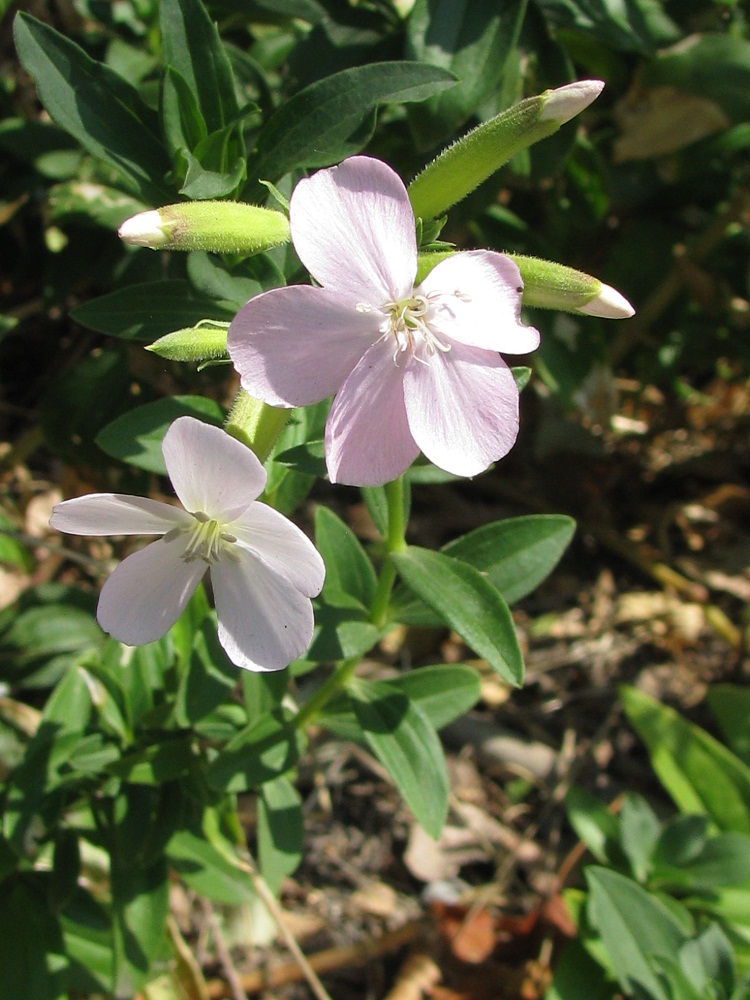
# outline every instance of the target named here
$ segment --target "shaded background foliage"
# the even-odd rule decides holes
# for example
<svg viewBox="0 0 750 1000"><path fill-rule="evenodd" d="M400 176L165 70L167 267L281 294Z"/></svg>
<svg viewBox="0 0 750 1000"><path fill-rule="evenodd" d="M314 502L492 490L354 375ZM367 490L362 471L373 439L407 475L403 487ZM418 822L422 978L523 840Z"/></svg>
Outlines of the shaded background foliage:
<svg viewBox="0 0 750 1000"><path fill-rule="evenodd" d="M636 304L637 316L625 323L528 310L543 334L532 384L523 394L524 431L515 453L482 481L441 488L469 509L463 530L485 521L482 511L500 496L523 512L565 511L584 524L574 551L589 568L605 551L708 607L722 643L723 680L742 681L744 589L716 586L691 564L666 565L687 535L652 514L675 500L699 503L714 489L728 489L740 517L717 521L713 541L722 546L747 514L748 148L750 141L750 45L742 4L704 0L417 0L416 5L302 0L209 3L82 1L1 5L0 180L0 383L4 446L0 560L27 585L0 613L0 663L3 683L2 766L7 775L0 859L0 967L9 970L8 995L36 998L103 992L129 997L167 965L167 870L219 903L251 905L255 891L230 848L241 836L226 795L261 787L258 839L264 875L277 891L302 851L299 795L285 776L301 752L277 714L287 681L243 678L242 698L230 697L236 675L222 658L200 593L174 636L128 657L95 626L91 561L121 549L75 550L83 570L61 559L34 576L37 550L26 516L36 479L60 484L66 495L96 489L149 492L158 484L160 435L173 415L187 411L219 424L236 386L227 366L196 370L146 355L141 344L205 317L225 322L252 293L304 275L289 248L253 258L160 254L124 248L115 236L119 222L143 208L187 198L269 199L259 179L273 181L286 196L299 175L361 150L387 160L407 181L446 144L515 101L576 78L601 77L607 89L583 116L519 156L450 212L443 240L556 259L607 280ZM697 869L675 876L676 861L718 854L741 888L743 842L710 838L748 835L747 750L724 705L717 714L732 759L689 729L679 739L703 747L702 767L734 788L740 805L730 819L710 797L684 795L679 759L659 777L683 815L665 827L634 797L617 822L586 799L573 800L570 820L601 866L588 875L588 931L614 953L604 978L589 968L585 987L662 997L691 995L677 972L644 960L647 934L623 958L613 913L642 905L666 953L694 946L684 922L644 893L678 885L677 895L710 895L743 970L747 964L747 920L732 922L725 888ZM271 483L281 509L295 510L313 485L316 466L291 462ZM703 944L705 996L725 974L716 996L742 995L726 970L724 941ZM349 632L334 629L335 643L364 652L379 636L328 598ZM627 710L654 756L665 753L651 707L630 696ZM476 681L432 674L461 712L476 700ZM311 410L289 433L287 449L319 438L325 410ZM78 874L97 872L97 848L109 855L109 892L84 891ZM325 724L346 737L357 730L350 704L332 704ZM195 761L196 744L224 747L204 772ZM344 543L319 513L315 527L334 553ZM560 537L541 562L548 570L568 541L559 522L550 522ZM562 977L556 988L563 998L581 994L582 982ZM19 7L39 21L20 20L15 51L10 26ZM431 544L450 542L439 522L426 530ZM430 502L413 481L420 524ZM715 826L678 826L703 811ZM316 498L346 504L319 483ZM374 711L363 689L359 722ZM687 785L700 790L699 769L688 770ZM335 657L322 635L317 658ZM735 578L747 580L742 554ZM680 724L663 716L665 733Z"/></svg>

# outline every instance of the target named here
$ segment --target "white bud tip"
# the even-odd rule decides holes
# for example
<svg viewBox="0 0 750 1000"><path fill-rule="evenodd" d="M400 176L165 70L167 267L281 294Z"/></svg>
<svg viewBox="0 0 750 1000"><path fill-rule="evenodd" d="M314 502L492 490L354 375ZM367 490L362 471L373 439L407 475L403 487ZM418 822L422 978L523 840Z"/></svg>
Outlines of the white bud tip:
<svg viewBox="0 0 750 1000"><path fill-rule="evenodd" d="M599 294L587 303L577 308L579 313L612 319L625 319L634 315L635 309L621 294L609 285L602 284Z"/></svg>
<svg viewBox="0 0 750 1000"><path fill-rule="evenodd" d="M540 115L541 120L554 120L562 124L576 116L597 98L605 86L604 82L599 80L585 80L572 83L546 92L543 96L544 102Z"/></svg>
<svg viewBox="0 0 750 1000"><path fill-rule="evenodd" d="M119 228L118 235L126 244L154 248L163 247L168 241L162 227L162 222L159 211L152 210L140 213L126 220Z"/></svg>

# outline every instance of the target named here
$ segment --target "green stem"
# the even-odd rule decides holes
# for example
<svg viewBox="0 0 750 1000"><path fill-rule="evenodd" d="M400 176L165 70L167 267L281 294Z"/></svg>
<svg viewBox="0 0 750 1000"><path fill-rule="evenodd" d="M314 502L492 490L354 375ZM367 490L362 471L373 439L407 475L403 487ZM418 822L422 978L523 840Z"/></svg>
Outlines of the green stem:
<svg viewBox="0 0 750 1000"><path fill-rule="evenodd" d="M406 524L404 513L404 479L400 477L385 486L388 511L388 528L386 540L386 554L380 574L370 613L370 619L375 625L382 627L386 621L391 592L397 573L391 554L404 551L407 547L405 538Z"/></svg>
<svg viewBox="0 0 750 1000"><path fill-rule="evenodd" d="M334 695L346 687L353 675L359 662L359 658L353 658L342 662L339 666L315 692L300 709L293 721L294 728L303 729L316 717Z"/></svg>
<svg viewBox="0 0 750 1000"><path fill-rule="evenodd" d="M385 486L388 514L388 528L386 540L387 553L382 566L370 615L371 622L381 628L386 623L391 591L396 578L396 569L390 554L404 551L407 547L405 538L406 520L404 513L404 480L400 477ZM359 661L358 657L343 661L300 709L292 722L296 729L303 729L317 716L331 699L348 685L354 674Z"/></svg>

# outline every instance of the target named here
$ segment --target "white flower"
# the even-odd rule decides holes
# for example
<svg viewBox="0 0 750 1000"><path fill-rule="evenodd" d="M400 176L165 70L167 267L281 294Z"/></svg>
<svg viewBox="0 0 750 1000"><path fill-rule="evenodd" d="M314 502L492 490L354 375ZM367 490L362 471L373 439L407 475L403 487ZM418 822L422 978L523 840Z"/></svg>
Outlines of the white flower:
<svg viewBox="0 0 750 1000"><path fill-rule="evenodd" d="M102 588L96 616L102 628L124 644L141 645L162 637L177 620L205 572L210 570L219 624L219 639L231 661L241 668L261 671L282 669L306 650L312 638L313 616L310 598L321 592L325 571L322 559L305 534L277 511L255 500L265 487L266 473L256 456L244 445L220 429L187 416L176 419L166 433L162 447L167 469L182 508L151 499L115 494L93 494L56 504L49 524L57 530L86 535L159 534L161 538L124 559Z"/></svg>

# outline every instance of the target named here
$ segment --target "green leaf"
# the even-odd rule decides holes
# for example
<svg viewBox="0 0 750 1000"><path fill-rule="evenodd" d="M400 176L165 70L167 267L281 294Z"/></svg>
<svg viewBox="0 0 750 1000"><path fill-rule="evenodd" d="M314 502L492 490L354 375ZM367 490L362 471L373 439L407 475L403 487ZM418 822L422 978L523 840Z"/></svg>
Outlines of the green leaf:
<svg viewBox="0 0 750 1000"><path fill-rule="evenodd" d="M216 902L235 906L250 904L256 897L249 875L232 863L205 838L187 829L180 829L172 836L166 847L166 854L170 863L189 887L201 895Z"/></svg>
<svg viewBox="0 0 750 1000"><path fill-rule="evenodd" d="M199 107L196 96L183 76L173 66L167 66L161 92L161 116L165 135L173 157L181 150L192 150L207 137L207 128Z"/></svg>
<svg viewBox="0 0 750 1000"><path fill-rule="evenodd" d="M568 819L575 833L599 862L612 865L623 860L622 855L618 848L620 831L617 819L602 802L590 793L573 785L567 793L565 801Z"/></svg>
<svg viewBox="0 0 750 1000"><path fill-rule="evenodd" d="M554 569L570 542L575 530L575 521L564 515L529 515L504 520L484 525L447 544L441 552L475 566L497 590L508 604L512 604L531 593ZM396 588L393 597L394 616L404 624L423 626L435 626L441 623L434 613L405 588Z"/></svg>
<svg viewBox="0 0 750 1000"><path fill-rule="evenodd" d="M472 708L481 696L481 685L477 671L462 664L443 664L421 667L398 677L389 679L388 684L405 694L422 712L435 730L439 730ZM343 738L358 740L363 738L362 731L354 716L348 696L344 691L339 697L330 700L320 718L321 723Z"/></svg>
<svg viewBox="0 0 750 1000"><path fill-rule="evenodd" d="M706 814L723 830L750 833L750 769L725 747L703 730L682 718L678 713L635 688L622 687L621 696L626 714L648 749L652 765L660 781L682 812Z"/></svg>
<svg viewBox="0 0 750 1000"><path fill-rule="evenodd" d="M457 126L466 121L484 100L497 90L502 80L506 59L516 44L526 8L526 0L417 0L408 21L407 40L407 57L423 63L441 67L455 75L460 82L448 92L431 97L421 105L409 109L409 120L419 148L431 148L451 135Z"/></svg>
<svg viewBox="0 0 750 1000"><path fill-rule="evenodd" d="M351 595L366 607L370 606L374 597L377 583L374 567L362 546L350 528L335 514L328 507L320 506L315 511L315 535L316 545L326 565L326 577L323 594L331 590L339 590Z"/></svg>
<svg viewBox="0 0 750 1000"><path fill-rule="evenodd" d="M652 873L660 886L673 885L681 891L700 892L711 892L718 887L750 884L750 836L740 833L725 833L709 838L698 855L692 859L671 870L664 864Z"/></svg>
<svg viewBox="0 0 750 1000"><path fill-rule="evenodd" d="M96 437L96 442L108 455L141 469L166 476L166 469L161 448L162 440L171 423L180 416L189 415L216 426L221 426L225 415L219 404L208 398L200 396L176 396L161 399L138 407L123 414L103 428Z"/></svg>
<svg viewBox="0 0 750 1000"><path fill-rule="evenodd" d="M734 753L750 767L750 727L747 722L750 717L750 689L732 684L710 685L707 694L707 701L724 738Z"/></svg>
<svg viewBox="0 0 750 1000"><path fill-rule="evenodd" d="M198 292L185 280L178 279L145 283L120 289L75 307L70 313L76 321L99 332L123 339L148 342L174 330L197 326L201 319L231 320L234 314L233 310Z"/></svg>
<svg viewBox="0 0 750 1000"><path fill-rule="evenodd" d="M520 685L523 679L524 665L514 626L508 607L499 593L477 569L445 554L411 546L406 551L392 556L400 574L408 586L452 628L461 636L468 645L505 679L515 685Z"/></svg>
<svg viewBox="0 0 750 1000"><path fill-rule="evenodd" d="M20 62L34 78L38 94L53 121L75 138L92 155L114 167L128 183L129 187L147 203L161 204L173 197L163 179L170 166L158 135L158 122L155 115L143 102L134 88L106 66L91 59L77 44L22 11L14 21L14 34Z"/></svg>
<svg viewBox="0 0 750 1000"><path fill-rule="evenodd" d="M112 859L110 874L114 944L114 995L117 1000L128 1000L136 994L141 986L153 973L153 961L163 946L167 916L169 911L167 868L165 861L161 859L146 867L130 864L121 866L116 855Z"/></svg>
<svg viewBox="0 0 750 1000"><path fill-rule="evenodd" d="M165 63L175 69L182 77L195 97L208 133L220 130L236 116L239 110L236 97L232 68L217 29L200 0L161 0L159 8Z"/></svg>
<svg viewBox="0 0 750 1000"><path fill-rule="evenodd" d="M661 832L661 827L658 818L646 800L636 793L628 793L623 800L619 816L620 826L620 844L630 864L634 878L640 882L645 881L652 867L652 856Z"/></svg>
<svg viewBox="0 0 750 1000"><path fill-rule="evenodd" d="M74 180L69 182L56 185L49 192L48 203L51 219L55 221L75 220L97 225L110 231L116 229L126 219L142 210L142 203L114 188L100 184Z"/></svg>
<svg viewBox="0 0 750 1000"><path fill-rule="evenodd" d="M375 124L375 109L380 105L420 101L454 84L455 79L451 73L434 67L407 62L384 62L343 70L310 85L291 98L266 123L259 134L255 153L248 164L248 177L276 181L296 167L329 166L363 149L372 134ZM250 192L259 198L262 188L254 186Z"/></svg>
<svg viewBox="0 0 750 1000"><path fill-rule="evenodd" d="M587 914L589 922L599 933L620 984L626 995L638 997L648 996L660 1000L670 1000L654 971L653 956L674 954L688 938L683 928L669 909L633 881L617 873L595 866L590 866L584 871L589 888Z"/></svg>
<svg viewBox="0 0 750 1000"><path fill-rule="evenodd" d="M257 827L259 864L261 873L274 894L278 895L285 877L295 871L301 860L304 838L302 804L300 796L294 786L282 776L261 786L258 802Z"/></svg>
<svg viewBox="0 0 750 1000"><path fill-rule="evenodd" d="M354 679L347 690L355 714L370 748L387 770L399 791L419 822L430 836L438 838L447 814L449 785L443 752L438 736L425 715L405 694L386 682L370 682Z"/></svg>
<svg viewBox="0 0 750 1000"><path fill-rule="evenodd" d="M175 718L179 726L190 727L208 715L227 700L237 681L237 668L232 664L219 644L214 620L205 620L193 638L193 647L189 661L182 673L175 705ZM265 678L265 674L251 675Z"/></svg>
<svg viewBox="0 0 750 1000"><path fill-rule="evenodd" d="M717 103L733 124L745 121L750 117L750 41L733 35L716 32L702 35L693 35L674 48L660 53L644 67L643 83L647 86L672 86ZM721 72L715 70L720 66Z"/></svg>
<svg viewBox="0 0 750 1000"><path fill-rule="evenodd" d="M377 643L381 635L381 630L370 622L368 610L355 597L331 587L313 602L315 611L315 628L311 645L301 659L310 662L334 662L364 655Z"/></svg>
<svg viewBox="0 0 750 1000"><path fill-rule="evenodd" d="M211 762L206 771L207 782L215 789L226 792L237 792L255 788L281 775L297 763L303 740L302 735L277 714L269 714L262 717L238 733Z"/></svg>
<svg viewBox="0 0 750 1000"><path fill-rule="evenodd" d="M9 878L0 885L0 966L3 978L3 991L7 997L28 1000L57 1000L67 996L66 971L68 959L64 949L61 930L57 918L50 912L48 899L37 872L30 877Z"/></svg>

